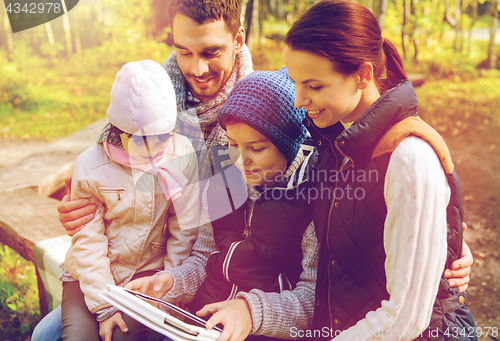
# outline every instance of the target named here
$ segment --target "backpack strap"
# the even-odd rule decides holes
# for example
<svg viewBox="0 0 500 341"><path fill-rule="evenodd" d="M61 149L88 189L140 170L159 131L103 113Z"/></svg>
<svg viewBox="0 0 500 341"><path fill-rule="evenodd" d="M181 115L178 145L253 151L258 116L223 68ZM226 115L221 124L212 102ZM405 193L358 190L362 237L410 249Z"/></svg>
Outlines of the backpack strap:
<svg viewBox="0 0 500 341"><path fill-rule="evenodd" d="M372 159L388 153L392 153L403 139L410 136L415 136L420 138L429 143L437 154L444 169L447 174L453 173L454 167L449 150L444 140L437 131L419 117L412 116L404 119L391 127L389 129L379 140L375 146L372 153Z"/></svg>

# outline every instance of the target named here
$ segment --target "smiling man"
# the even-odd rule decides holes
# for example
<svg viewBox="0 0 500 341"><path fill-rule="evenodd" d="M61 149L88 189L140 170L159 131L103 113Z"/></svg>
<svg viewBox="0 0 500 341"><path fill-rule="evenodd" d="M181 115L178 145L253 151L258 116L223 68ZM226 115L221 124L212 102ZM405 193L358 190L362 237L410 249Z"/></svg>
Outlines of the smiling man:
<svg viewBox="0 0 500 341"><path fill-rule="evenodd" d="M219 109L223 104L237 81L249 74L252 70L252 62L248 48L244 45L245 37L245 32L240 22L241 6L241 0L218 0L209 2L197 0L180 0L169 2L168 14L173 33L175 48L175 52L165 61L164 66L169 74L174 85L177 97L178 120L177 125L181 135L188 136L196 151L216 145L227 145L227 140L223 130L216 124L216 116Z"/></svg>
<svg viewBox="0 0 500 341"><path fill-rule="evenodd" d="M200 24L187 15L179 14L174 17L173 23L176 52L176 58L179 68L188 82L190 90L199 100L206 101L216 97L222 87L228 79L234 65L237 52L240 51L243 45L243 32L240 26L233 37L233 33L228 31L224 22L220 20Z"/></svg>

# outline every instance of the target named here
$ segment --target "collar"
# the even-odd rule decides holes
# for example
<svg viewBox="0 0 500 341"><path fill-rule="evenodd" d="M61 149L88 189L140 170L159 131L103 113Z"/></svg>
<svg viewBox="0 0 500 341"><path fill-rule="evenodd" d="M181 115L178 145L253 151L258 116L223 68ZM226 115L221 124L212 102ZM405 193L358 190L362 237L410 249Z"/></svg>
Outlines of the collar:
<svg viewBox="0 0 500 341"><path fill-rule="evenodd" d="M96 143L101 144L105 143L105 142L109 143L118 148L123 149L124 149L120 136L121 130L114 126L110 123L108 122L99 135L96 140Z"/></svg>
<svg viewBox="0 0 500 341"><path fill-rule="evenodd" d="M186 105L191 106L189 107L195 106L201 103L201 100L200 100L192 94L191 89L190 91L188 87L186 87Z"/></svg>
<svg viewBox="0 0 500 341"><path fill-rule="evenodd" d="M166 200L175 199L181 196L182 188L188 183L188 179L173 165L167 160L167 151L165 150L160 153L156 156L150 162L142 163L131 156L124 150L113 145L107 142L103 142L104 149L108 157L113 161L121 165L134 169L138 169L145 173L149 173L158 176L159 184L166 199Z"/></svg>
<svg viewBox="0 0 500 341"><path fill-rule="evenodd" d="M250 186L254 192L262 193L267 190L276 189L291 189L298 186L307 181L308 181L307 177L309 173L313 163L309 161L315 158L316 152L312 152L306 157L300 148L294 160L290 165L281 179L276 183L272 187L264 188L260 186Z"/></svg>

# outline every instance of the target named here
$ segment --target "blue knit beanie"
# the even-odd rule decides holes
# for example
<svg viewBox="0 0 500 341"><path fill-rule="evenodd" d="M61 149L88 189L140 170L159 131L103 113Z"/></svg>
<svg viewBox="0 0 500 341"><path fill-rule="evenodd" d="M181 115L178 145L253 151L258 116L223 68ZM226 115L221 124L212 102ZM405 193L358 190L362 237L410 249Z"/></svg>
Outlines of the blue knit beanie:
<svg viewBox="0 0 500 341"><path fill-rule="evenodd" d="M306 129L302 122L305 117L306 111L302 108L298 109L294 106L295 92L295 84L288 76L286 66L277 71L255 71L241 80L237 82L218 114L217 119L222 128L227 129L223 123L227 119L246 124L265 136L283 154L290 164L295 158L307 133Z"/></svg>

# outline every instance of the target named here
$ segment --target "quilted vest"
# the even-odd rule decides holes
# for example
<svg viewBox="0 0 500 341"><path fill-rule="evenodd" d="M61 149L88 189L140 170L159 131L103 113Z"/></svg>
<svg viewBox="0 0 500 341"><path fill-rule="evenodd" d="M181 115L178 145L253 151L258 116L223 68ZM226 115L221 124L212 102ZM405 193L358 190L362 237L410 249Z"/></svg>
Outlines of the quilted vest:
<svg viewBox="0 0 500 341"><path fill-rule="evenodd" d="M191 310L195 311L207 304L233 298L237 292L258 289L268 292L279 292L293 289L299 281L302 270L302 253L301 244L304 231L312 221L312 203L304 193L310 183L303 178L307 164L305 160L296 172L268 189L263 190L257 200L253 202L249 199L245 200L247 188L241 173L235 166L223 167L219 177L211 178L207 189L208 210L212 223L214 238L219 251L211 255L208 259L206 269L207 277L190 305ZM219 205L225 200L229 200L234 210L228 214L221 214L220 210L225 204Z"/></svg>
<svg viewBox="0 0 500 341"><path fill-rule="evenodd" d="M447 235L448 249L446 267L460 257L462 241L462 204L459 180L455 173L449 152L444 141L437 132L417 117L413 116L417 112L410 110L401 120L390 127L375 144L370 157L352 160L342 167L333 181L322 182L330 185L332 196L327 215L323 210L323 231L317 231L321 236L315 310L312 330L320 330L324 327L328 327L330 336L347 329L381 306L381 301L390 299L386 287L384 264L386 257L383 242L384 223L387 212L383 193L385 176L391 154L402 140L409 136L416 136L423 139L431 145L440 159L451 190L451 196L447 211L448 231ZM466 334L473 330L474 321L467 307L467 295L449 287L448 281L442 276L428 331L423 331L421 340L469 340L470 338L455 333L455 337L445 337L447 329L450 335L453 328L466 328ZM346 140L341 137L335 141L337 151L341 151Z"/></svg>

